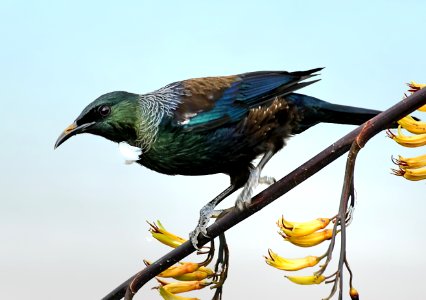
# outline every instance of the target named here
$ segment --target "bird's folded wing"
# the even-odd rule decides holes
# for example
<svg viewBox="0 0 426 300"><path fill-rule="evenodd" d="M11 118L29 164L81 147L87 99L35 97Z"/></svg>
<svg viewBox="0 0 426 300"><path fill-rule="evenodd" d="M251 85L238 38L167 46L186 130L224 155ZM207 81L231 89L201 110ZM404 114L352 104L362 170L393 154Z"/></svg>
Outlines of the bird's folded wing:
<svg viewBox="0 0 426 300"><path fill-rule="evenodd" d="M175 126L180 126L183 130L192 131L200 131L207 130L240 121L248 112L252 108L272 101L274 97L288 94L313 82L299 82L316 75L314 73L320 70L320 68L301 72L270 71L266 71L246 73L234 76L218 77L211 77L192 79L181 82L185 91L185 96L182 96L181 102L175 111Z"/></svg>

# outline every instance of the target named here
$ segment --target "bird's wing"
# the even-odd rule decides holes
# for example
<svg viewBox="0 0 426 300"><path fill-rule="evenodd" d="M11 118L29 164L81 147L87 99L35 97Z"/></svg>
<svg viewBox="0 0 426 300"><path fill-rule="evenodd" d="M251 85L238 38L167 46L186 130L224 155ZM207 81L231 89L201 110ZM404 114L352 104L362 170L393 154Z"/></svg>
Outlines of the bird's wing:
<svg viewBox="0 0 426 300"><path fill-rule="evenodd" d="M199 78L182 81L182 86L185 91L185 95L181 97L181 102L176 109L174 114L175 126L180 126L183 130L192 131L196 131L209 130L213 128L240 121L248 112L252 108L272 101L274 97L284 95L292 92L314 82L300 82L315 75L314 73L322 69L318 68L312 70L296 72L274 71L266 71L246 73L233 76Z"/></svg>

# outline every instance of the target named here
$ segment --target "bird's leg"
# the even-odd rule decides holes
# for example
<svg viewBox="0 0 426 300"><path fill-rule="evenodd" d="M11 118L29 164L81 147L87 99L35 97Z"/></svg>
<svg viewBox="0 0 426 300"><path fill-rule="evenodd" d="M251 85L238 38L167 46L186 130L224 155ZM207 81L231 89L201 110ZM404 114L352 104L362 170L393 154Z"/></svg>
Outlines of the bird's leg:
<svg viewBox="0 0 426 300"><path fill-rule="evenodd" d="M254 189L260 184L271 184L275 183L275 179L272 177L261 177L261 172L267 162L271 159L274 154L274 151L268 151L262 158L257 166L251 171L248 179L236 201L235 205L238 209L242 210L246 208L251 203L251 199Z"/></svg>
<svg viewBox="0 0 426 300"><path fill-rule="evenodd" d="M258 183L260 184L271 185L276 182L276 179L274 177L266 176L262 176L261 178L260 176Z"/></svg>
<svg viewBox="0 0 426 300"><path fill-rule="evenodd" d="M210 219L212 216L217 214L219 212L214 210L214 209L220 202L231 194L239 188L232 184L203 207L200 211L200 216L198 224L196 228L189 234L190 240L195 249L199 249L198 245L198 235L201 233L203 236L208 237L206 229Z"/></svg>

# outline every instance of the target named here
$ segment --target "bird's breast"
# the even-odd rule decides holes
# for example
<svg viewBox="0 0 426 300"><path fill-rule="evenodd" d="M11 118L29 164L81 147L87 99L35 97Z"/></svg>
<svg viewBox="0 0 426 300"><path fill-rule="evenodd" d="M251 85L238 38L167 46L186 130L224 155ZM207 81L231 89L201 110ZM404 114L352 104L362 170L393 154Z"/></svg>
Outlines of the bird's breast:
<svg viewBox="0 0 426 300"><path fill-rule="evenodd" d="M141 156L139 163L155 171L166 174L197 175L203 175L219 173L232 173L234 168L247 165L258 156L269 150L278 151L284 144L284 139L290 136L291 131L297 119L295 111L283 101L275 100L270 105L251 109L241 121L221 126L211 130L193 132L181 130L172 130L166 127L159 130L157 137L151 148Z"/></svg>

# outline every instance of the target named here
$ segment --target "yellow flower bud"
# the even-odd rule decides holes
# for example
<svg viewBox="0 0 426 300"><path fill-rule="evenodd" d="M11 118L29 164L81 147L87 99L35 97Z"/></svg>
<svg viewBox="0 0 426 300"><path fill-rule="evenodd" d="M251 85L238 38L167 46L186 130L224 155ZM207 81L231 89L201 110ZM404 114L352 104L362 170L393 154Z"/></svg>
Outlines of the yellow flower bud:
<svg viewBox="0 0 426 300"><path fill-rule="evenodd" d="M177 280L184 281L197 281L202 280L206 278L211 277L214 273L214 271L212 269L205 267L202 266L195 271L190 273L183 274L183 275L176 276L172 277Z"/></svg>
<svg viewBox="0 0 426 300"><path fill-rule="evenodd" d="M277 221L277 224L282 232L288 236L293 236L295 237L308 235L314 232L324 228L330 223L330 219L326 218L318 218L314 220L306 222L291 222L284 219L284 217L280 217L282 218Z"/></svg>
<svg viewBox="0 0 426 300"><path fill-rule="evenodd" d="M394 175L401 176L409 180L413 181L417 181L426 179L426 167L422 168L412 169L404 169L400 168L399 170L393 169L392 170Z"/></svg>
<svg viewBox="0 0 426 300"><path fill-rule="evenodd" d="M409 92L413 93L421 89L426 87L426 84L419 84L413 81L411 81L411 82L406 85L408 85L410 89L409 88Z"/></svg>
<svg viewBox="0 0 426 300"><path fill-rule="evenodd" d="M415 120L412 116L406 116L398 121L398 124L408 131L414 134L419 134L426 133L426 122L419 121Z"/></svg>
<svg viewBox="0 0 426 300"><path fill-rule="evenodd" d="M182 281L174 282L170 283L159 279L157 277L157 279L163 288L168 292L174 294L182 293L201 289L211 284L209 283L211 282L203 281L188 281L180 282Z"/></svg>
<svg viewBox="0 0 426 300"><path fill-rule="evenodd" d="M149 230L154 238L161 242L162 243L168 246L175 248L186 242L186 240L180 237L173 234L165 229L161 222L157 220L157 223L148 223L151 227Z"/></svg>
<svg viewBox="0 0 426 300"><path fill-rule="evenodd" d="M284 276L288 279L293 282L297 284L304 285L308 285L319 284L323 282L326 278L326 277L322 275L319 276L313 275L309 276Z"/></svg>
<svg viewBox="0 0 426 300"><path fill-rule="evenodd" d="M349 293L352 300L359 300L359 294L357 290L355 288L351 287Z"/></svg>
<svg viewBox="0 0 426 300"><path fill-rule="evenodd" d="M321 257L309 256L302 258L293 259L289 259L282 257L275 253L270 249L268 251L269 257L264 256L266 263L278 269L288 271L294 271L314 266L323 258Z"/></svg>
<svg viewBox="0 0 426 300"><path fill-rule="evenodd" d="M423 167L426 167L426 153L425 155L421 155L416 157L411 158L407 158L400 156L396 159L393 158L393 162L397 165L402 169L415 169Z"/></svg>
<svg viewBox="0 0 426 300"><path fill-rule="evenodd" d="M169 292L163 287L159 287L159 290L158 288L160 295L164 298L162 299L169 300L201 300L198 298L192 298L184 297L176 295L173 294Z"/></svg>
<svg viewBox="0 0 426 300"><path fill-rule="evenodd" d="M406 85L410 86L409 87L409 92L413 93L417 91L426 87L426 84L419 84L413 81L412 81ZM426 104L418 109L419 111L426 112Z"/></svg>
<svg viewBox="0 0 426 300"><path fill-rule="evenodd" d="M186 262L184 263L180 263L180 265L172 266L165 270L156 276L163 277L175 277L179 276L196 271L199 267L199 263ZM143 261L148 265L150 264L146 262L148 261Z"/></svg>
<svg viewBox="0 0 426 300"><path fill-rule="evenodd" d="M399 126L398 129L398 135L396 135L389 130L387 132L388 136L398 143L399 144L406 147L418 147L426 145L426 134L421 134L410 136L404 135L401 130L401 126Z"/></svg>
<svg viewBox="0 0 426 300"><path fill-rule="evenodd" d="M173 266L166 270L160 273L158 276L163 277L172 277L179 276L184 274L191 273L195 271L199 268L199 264L197 263L187 262L185 263L181 263L181 264L177 266Z"/></svg>
<svg viewBox="0 0 426 300"><path fill-rule="evenodd" d="M282 235L285 240L297 246L304 247L309 247L317 245L323 242L323 241L331 239L333 230L331 229L326 229L324 230L315 232L311 234L304 236L299 237Z"/></svg>

